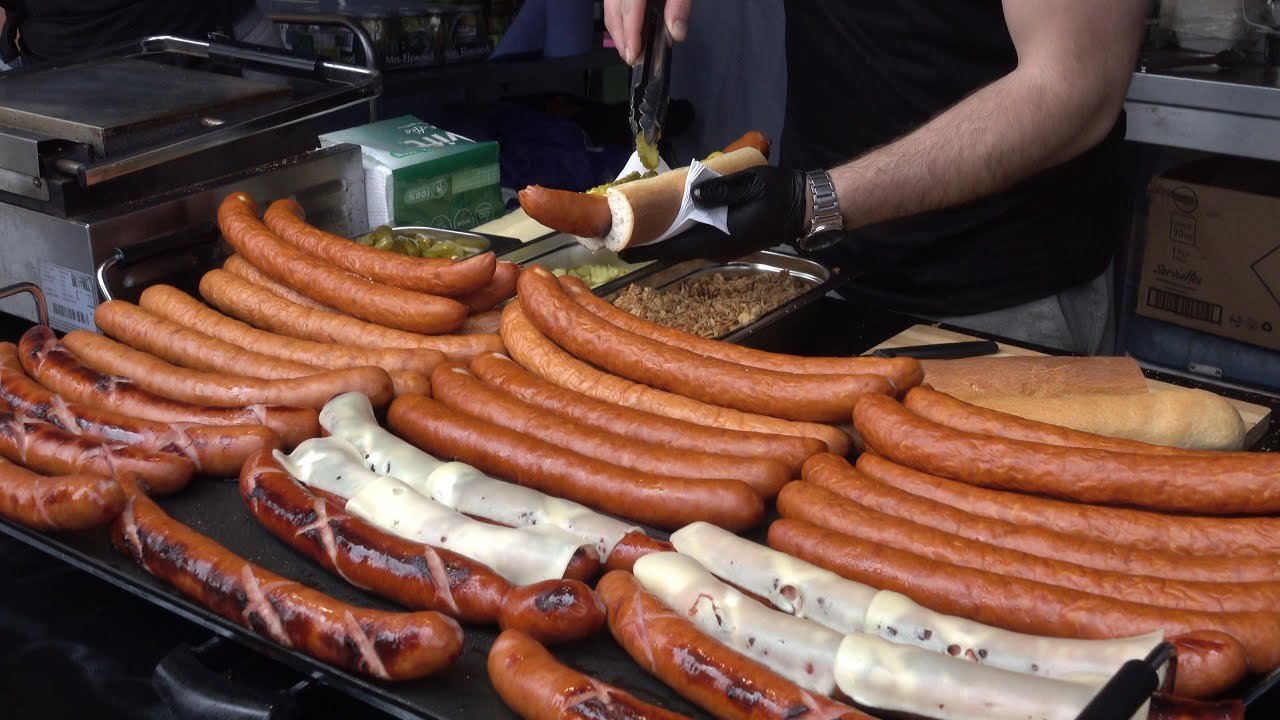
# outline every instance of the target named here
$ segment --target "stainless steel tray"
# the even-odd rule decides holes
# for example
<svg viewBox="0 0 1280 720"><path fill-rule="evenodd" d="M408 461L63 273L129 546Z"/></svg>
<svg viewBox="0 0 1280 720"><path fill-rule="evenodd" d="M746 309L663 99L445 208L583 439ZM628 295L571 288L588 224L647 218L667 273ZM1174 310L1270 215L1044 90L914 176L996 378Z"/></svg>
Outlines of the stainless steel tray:
<svg viewBox="0 0 1280 720"><path fill-rule="evenodd" d="M656 262L633 264L626 263L615 253L606 249L595 251L590 250L575 240L573 236L561 233L532 242L501 256L500 259L514 262L522 266L537 265L550 269L559 268L570 268L588 264L612 266L625 269L627 273L596 288L596 294L604 294L612 292L666 266Z"/></svg>
<svg viewBox="0 0 1280 720"><path fill-rule="evenodd" d="M766 250L753 253L733 261L720 263L706 260L691 260L656 270L644 277L619 278L626 282L596 291L602 296L611 299L625 286L634 284L659 290L708 273L719 273L733 277L757 274L778 274L785 271L811 285L803 293L746 325L719 337L720 340L742 344L778 322L807 308L837 285L841 277L819 262L783 252Z"/></svg>

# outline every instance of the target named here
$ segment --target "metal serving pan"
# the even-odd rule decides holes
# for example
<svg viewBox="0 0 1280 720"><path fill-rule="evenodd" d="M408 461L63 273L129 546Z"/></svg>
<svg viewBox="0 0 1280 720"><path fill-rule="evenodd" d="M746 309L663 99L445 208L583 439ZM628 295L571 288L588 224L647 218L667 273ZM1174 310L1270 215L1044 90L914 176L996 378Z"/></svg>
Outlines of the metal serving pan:
<svg viewBox="0 0 1280 720"><path fill-rule="evenodd" d="M606 294L670 265L657 262L648 262L635 264L625 263L615 252L605 249L593 251L580 244L571 234L559 233L527 244L503 255L499 259L514 262L522 266L536 265L552 269L560 268L566 269L589 264L615 267L624 269L626 273L594 289L597 294Z"/></svg>
<svg viewBox="0 0 1280 720"><path fill-rule="evenodd" d="M779 274L785 271L811 286L798 296L759 317L754 321L723 335L718 338L732 343L752 346L776 340L779 333L791 335L801 330L808 324L804 321L815 301L835 288L843 278L819 262L787 253L769 250L752 253L736 260L720 263L704 260L693 260L658 269L644 277L619 278L624 282L600 288L597 293L611 300L624 286L634 284L660 290L709 273L719 273L732 277L762 274ZM788 318L787 324L778 322Z"/></svg>

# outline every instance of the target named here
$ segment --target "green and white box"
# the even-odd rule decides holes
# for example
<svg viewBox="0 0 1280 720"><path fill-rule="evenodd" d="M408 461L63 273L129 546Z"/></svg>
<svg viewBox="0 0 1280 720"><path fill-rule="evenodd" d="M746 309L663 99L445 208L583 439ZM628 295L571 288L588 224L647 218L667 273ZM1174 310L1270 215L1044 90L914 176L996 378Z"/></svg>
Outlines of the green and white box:
<svg viewBox="0 0 1280 720"><path fill-rule="evenodd" d="M425 226L459 230L467 230L501 216L504 211L500 182L498 143L478 142L431 125L409 114L320 136L323 146L345 143L359 144L363 149L369 228L385 224L397 226Z"/></svg>

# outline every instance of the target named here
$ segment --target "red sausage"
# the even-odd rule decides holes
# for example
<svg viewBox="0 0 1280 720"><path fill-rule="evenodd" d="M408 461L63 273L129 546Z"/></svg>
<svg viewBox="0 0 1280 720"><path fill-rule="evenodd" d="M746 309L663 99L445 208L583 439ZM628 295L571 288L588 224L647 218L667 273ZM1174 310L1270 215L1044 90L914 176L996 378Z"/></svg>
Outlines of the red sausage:
<svg viewBox="0 0 1280 720"><path fill-rule="evenodd" d="M483 313L491 310L504 301L515 295L517 279L520 273L520 266L512 262L502 261L497 263L494 273L490 281L482 287L475 291L457 298L466 305L471 313Z"/></svg>
<svg viewBox="0 0 1280 720"><path fill-rule="evenodd" d="M471 360L470 370L485 382L532 406L581 423L640 442L671 449L775 460L785 465L790 475L797 474L807 458L826 449L818 439L710 427L602 401L540 379L504 355L489 352Z"/></svg>
<svg viewBox="0 0 1280 720"><path fill-rule="evenodd" d="M602 238L608 234L612 226L612 216L607 200L604 196L554 189L533 185L520 190L518 195L521 207L531 219L549 228L581 237Z"/></svg>
<svg viewBox="0 0 1280 720"><path fill-rule="evenodd" d="M759 369L704 356L629 332L598 318L565 294L554 275L545 268L533 265L520 274L518 286L522 307L529 320L545 335L574 356L627 379L709 403L788 420L829 422L846 421L857 399L868 394L887 394L894 391L889 379L879 375L804 375Z"/></svg>
<svg viewBox="0 0 1280 720"><path fill-rule="evenodd" d="M818 457L806 465L805 479L882 513L912 520L967 538L1044 557L1048 557L1102 570L1188 581L1239 583L1274 581L1280 576L1280 555L1242 557L1224 556L1189 556L1157 550L1139 550L1116 543L1085 538L1032 526L1023 526L969 514L938 502L871 481L848 467L841 458Z"/></svg>
<svg viewBox="0 0 1280 720"><path fill-rule="evenodd" d="M6 402L17 411L76 435L100 441L127 445L144 452L164 452L188 458L198 473L222 477L236 474L250 454L260 449L279 448L279 440L269 428L253 425L218 427L155 422L65 401L28 377L19 362L16 346L4 342L0 346L0 401Z"/></svg>
<svg viewBox="0 0 1280 720"><path fill-rule="evenodd" d="M283 240L309 255L313 255L351 273L394 287L435 295L458 297L477 290L485 285L494 276L495 256L490 252L460 261L438 258L417 258L386 250L363 246L350 240L324 231L305 222L305 210L293 199L283 199L270 204L264 216L264 223Z"/></svg>
<svg viewBox="0 0 1280 720"><path fill-rule="evenodd" d="M25 371L38 382L64 399L157 422L188 423L216 426L262 425L274 431L286 448L292 448L302 441L320 435L318 412L312 409L269 405L254 405L236 408L200 406L169 399L147 391L126 379L102 374L84 365L61 344L47 326L35 326L24 335L19 344L19 359Z"/></svg>
<svg viewBox="0 0 1280 720"><path fill-rule="evenodd" d="M646 555L659 552L674 552L674 546L669 542L655 539L643 532L634 531L624 536L620 542L616 544L606 561L605 566L607 570L622 570L630 572L638 559Z"/></svg>
<svg viewBox="0 0 1280 720"><path fill-rule="evenodd" d="M870 720L869 716L823 696L811 694L770 670L704 634L690 622L644 591L633 576L623 571L613 571L602 577L597 588L608 610L608 624L613 637L642 668L662 681L682 696L719 718L736 719L842 718L848 720Z"/></svg>
<svg viewBox="0 0 1280 720"><path fill-rule="evenodd" d="M233 254L223 262L223 270L241 279L290 302L320 311L334 313L339 312L303 294L294 289L275 280L270 277L239 255Z"/></svg>
<svg viewBox="0 0 1280 720"><path fill-rule="evenodd" d="M1267 672L1280 665L1280 613L1216 613L1160 608L933 561L915 554L859 540L800 521L784 519L773 523L769 531L769 546L875 588L900 592L933 611L963 617L993 626L1036 635L1090 639L1129 636L1160 629L1169 635L1202 630L1218 630L1234 637L1246 648L1250 672ZM1208 678L1180 672L1177 680L1214 684L1220 692L1240 679L1228 677L1229 670L1205 663L1200 667L1209 673Z"/></svg>
<svg viewBox="0 0 1280 720"><path fill-rule="evenodd" d="M105 525L119 515L125 504L125 495L119 484L112 478L95 475L80 475L45 477L0 458L0 515L14 522L39 531L67 531L82 530Z"/></svg>
<svg viewBox="0 0 1280 720"><path fill-rule="evenodd" d="M504 599L499 620L500 627L505 630L515 629L523 632L545 645L577 641L596 633L605 623L605 607L592 588L580 581L568 579L553 579L512 589Z"/></svg>
<svg viewBox="0 0 1280 720"><path fill-rule="evenodd" d="M557 661L545 647L529 635L513 630L506 630L499 636L489 651L487 667L490 680L498 694L513 711L526 720L597 720L603 718L614 720L687 720L684 716L644 703L623 690L571 669Z"/></svg>
<svg viewBox="0 0 1280 720"><path fill-rule="evenodd" d="M791 477L787 467L774 461L733 457L693 451L677 451L629 439L547 413L482 382L459 364L446 364L437 368L431 379L434 398L452 409L586 456L608 459L611 463L642 472L691 479L738 479L750 485L765 499L771 499Z"/></svg>
<svg viewBox="0 0 1280 720"><path fill-rule="evenodd" d="M314 257L283 241L257 218L257 204L246 193L236 192L226 197L218 209L218 224L223 236L235 251L267 275L328 306L371 322L408 331L432 334L453 332L463 323L467 313L466 306L451 299L409 291L370 281L342 270Z"/></svg>
<svg viewBox="0 0 1280 720"><path fill-rule="evenodd" d="M1087 505L982 488L918 472L871 454L864 454L858 458L857 469L873 480L918 496L923 496L971 514L1028 527L1034 527L1140 549L1191 555L1230 555L1237 556L1280 555L1280 517L1227 518L1164 514L1137 510Z"/></svg>
<svg viewBox="0 0 1280 720"><path fill-rule="evenodd" d="M595 295L587 285L578 278L565 275L559 279L567 294L576 302L608 323L650 339L704 356L748 366L789 373L839 375L876 374L890 379L896 394L920 384L925 372L919 361L913 358L829 357L814 358L773 353L701 337L685 331L656 324L636 316Z"/></svg>
<svg viewBox="0 0 1280 720"><path fill-rule="evenodd" d="M290 302L224 271L213 270L203 275L199 288L201 296L225 313L255 327L296 338L320 342L375 348L421 348L437 350L450 359L467 360L482 352L503 351L501 337L491 334L449 335L422 335L376 324L333 312L324 312Z"/></svg>
<svg viewBox="0 0 1280 720"><path fill-rule="evenodd" d="M1280 483L1273 482L1280 474L1280 456L1272 453L1215 453L1211 456L1193 455L1148 455L1063 447L960 432L923 419L889 397L866 395L854 411L855 427L869 448L891 460L929 473L986 487L1049 495L1088 503L1127 505L1165 511L1216 514L1280 512Z"/></svg>
<svg viewBox="0 0 1280 720"><path fill-rule="evenodd" d="M112 542L118 550L149 572L216 613L278 643L349 671L384 680L405 680L427 676L449 666L462 652L463 632L455 620L436 612L395 613L354 607L246 561L224 547L168 516L152 501L125 482L128 504L112 526Z"/></svg>
<svg viewBox="0 0 1280 720"><path fill-rule="evenodd" d="M763 516L763 501L748 485L736 480L691 480L644 474L581 455L507 429L458 413L422 396L404 395L394 401L388 412L388 424L393 431L432 454L459 460L488 474L655 527L675 529L701 519L731 530L744 530L758 524Z"/></svg>

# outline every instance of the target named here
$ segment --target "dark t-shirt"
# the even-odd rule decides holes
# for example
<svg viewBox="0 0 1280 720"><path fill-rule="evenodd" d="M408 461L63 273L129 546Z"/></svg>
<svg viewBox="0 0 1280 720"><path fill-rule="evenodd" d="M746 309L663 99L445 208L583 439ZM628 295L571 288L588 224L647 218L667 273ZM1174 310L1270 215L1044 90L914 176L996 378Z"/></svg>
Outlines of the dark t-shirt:
<svg viewBox="0 0 1280 720"><path fill-rule="evenodd" d="M7 0L2 5L16 16L24 58L30 61L69 61L79 56L151 35L166 34L202 39L210 32L220 31L230 35L234 21L254 6L254 0L200 0L196 2L180 0Z"/></svg>
<svg viewBox="0 0 1280 720"><path fill-rule="evenodd" d="M834 248L819 252L823 260L858 278L850 292L903 311L930 314L967 314L994 310L1052 294L1097 276L1109 263L1120 237L1122 118L1106 141L1083 155L995 195L949 209L859 229ZM780 162L801 169L830 168L910 132L971 93L1010 72L1016 66L1016 52L1007 29L1000 0L894 0L888 3L871 0L786 0L788 99Z"/></svg>

